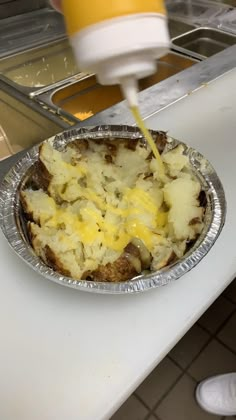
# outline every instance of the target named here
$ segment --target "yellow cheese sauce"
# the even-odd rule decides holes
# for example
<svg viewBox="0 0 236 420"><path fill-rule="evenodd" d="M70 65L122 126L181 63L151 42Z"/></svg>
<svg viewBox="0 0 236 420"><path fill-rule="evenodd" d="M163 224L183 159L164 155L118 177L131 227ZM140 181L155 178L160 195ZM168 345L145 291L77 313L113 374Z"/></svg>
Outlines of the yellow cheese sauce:
<svg viewBox="0 0 236 420"><path fill-rule="evenodd" d="M55 208L55 214L45 222L45 226L52 228L59 228L62 224L68 236L75 236L86 245L91 245L96 241L102 242L105 246L116 251L121 252L133 238L139 238L150 252L153 247L153 234L152 229L165 224L165 215L163 218L163 213L159 212L151 195L139 188L128 188L123 197L122 202L126 204L124 209L115 207L106 203L106 202L89 188L83 188L83 195L79 198L86 198L98 208L83 207L78 215L70 209ZM120 223L114 224L104 219L104 211L105 215L109 212L119 216ZM149 221L149 226L142 222L142 215L148 215ZM73 238L72 242L76 243Z"/></svg>
<svg viewBox="0 0 236 420"><path fill-rule="evenodd" d="M79 213L75 213L72 208L61 209L56 209L54 215L46 223L47 227L58 228L63 225L68 236L75 235L80 241L86 245L90 245L98 241L107 247L116 251L122 252L128 243L135 238L141 240L149 251L151 251L156 240L157 236L155 229L164 227L167 221L167 214L158 211L159 209L151 194L141 188L136 187L130 188L126 187L123 193L118 207L114 205L109 204L106 199L102 197L91 188L81 186L77 184L76 178L81 175L87 175L87 170L79 165L73 166L65 162L61 161L62 168L66 170L74 180L73 186L75 194L75 198L80 201L84 199L84 205L80 208ZM160 154L150 133L146 127L137 106L130 109L134 116L136 122L148 143L158 163L160 173L164 173L164 166ZM60 193L61 198L66 200L67 194L67 189Z"/></svg>
<svg viewBox="0 0 236 420"><path fill-rule="evenodd" d="M131 110L138 127L144 136L144 137L148 143L158 163L159 169L161 173L164 173L164 166L159 152L150 133L145 125L140 113L138 107L131 107Z"/></svg>
<svg viewBox="0 0 236 420"><path fill-rule="evenodd" d="M122 252L128 243L135 238L141 240L149 251L151 251L157 236L155 229L165 226L167 219L166 214L158 212L158 208L152 196L146 191L141 188L126 188L119 207L108 204L105 199L98 195L93 189L76 185L76 194L79 200L88 200L84 207L80 209L79 214L75 214L69 209L62 209L56 210L54 216L46 223L48 227L58 228L63 225L68 235L76 235L80 241L86 245L90 245L98 241L107 247L116 251ZM131 110L138 126L144 137L148 143L153 154L157 161L160 174L164 174L164 166L160 154L150 133L146 127L142 119L138 107L132 107ZM74 167L64 162L65 169L72 169L73 175L79 175L86 174L86 170L78 165ZM118 218L115 223L107 221L105 217L109 212ZM62 198L66 198L66 191L60 194ZM87 204L94 205L92 208Z"/></svg>

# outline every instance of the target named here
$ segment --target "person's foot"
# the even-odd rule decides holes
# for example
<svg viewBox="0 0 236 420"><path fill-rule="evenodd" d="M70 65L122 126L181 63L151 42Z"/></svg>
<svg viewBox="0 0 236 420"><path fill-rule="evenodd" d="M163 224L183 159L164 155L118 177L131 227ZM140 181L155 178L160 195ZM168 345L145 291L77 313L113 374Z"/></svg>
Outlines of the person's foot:
<svg viewBox="0 0 236 420"><path fill-rule="evenodd" d="M236 415L236 372L233 373L215 376L200 382L196 389L196 399L201 408L213 414L224 416L229 416Z"/></svg>

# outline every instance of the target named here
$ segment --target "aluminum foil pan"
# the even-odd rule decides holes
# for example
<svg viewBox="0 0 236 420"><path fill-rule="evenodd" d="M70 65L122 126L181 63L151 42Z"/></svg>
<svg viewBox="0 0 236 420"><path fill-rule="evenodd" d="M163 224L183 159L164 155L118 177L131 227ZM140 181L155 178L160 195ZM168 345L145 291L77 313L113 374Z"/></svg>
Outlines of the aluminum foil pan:
<svg viewBox="0 0 236 420"><path fill-rule="evenodd" d="M10 245L18 256L22 259L38 273L52 281L79 290L99 293L116 294L142 292L146 290L162 286L174 280L178 279L196 266L212 247L219 235L223 227L226 213L226 202L223 187L213 167L202 155L195 150L184 145L185 153L189 156L193 171L201 183L207 199L204 228L201 234L190 250L182 258L173 264L158 271L142 274L128 281L117 283L100 282L83 280L79 281L64 276L54 271L43 263L41 259L36 255L30 244L26 230L19 198L19 190L29 176L34 164L38 159L39 146L34 147L10 169L0 186L0 222L1 228ZM87 138L91 139L104 138L124 138L132 140L144 138L136 127L122 126L100 126L77 129L73 129L49 139L58 150L62 150L68 143L78 139ZM169 138L165 149L169 150L182 142ZM153 136L158 132L152 131Z"/></svg>

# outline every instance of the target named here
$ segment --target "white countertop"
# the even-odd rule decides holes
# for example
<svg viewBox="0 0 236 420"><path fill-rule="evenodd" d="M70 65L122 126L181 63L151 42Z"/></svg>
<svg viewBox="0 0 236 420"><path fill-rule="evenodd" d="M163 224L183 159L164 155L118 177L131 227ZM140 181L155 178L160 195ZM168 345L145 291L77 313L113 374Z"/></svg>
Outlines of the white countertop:
<svg viewBox="0 0 236 420"><path fill-rule="evenodd" d="M228 204L227 220L222 234L206 258L193 270L177 281L165 287L137 295L115 296L86 294L54 284L36 274L17 257L0 233L1 276L0 289L0 419L7 420L107 420L217 297L236 275L236 262L235 234L236 230L236 115L236 69L216 81L150 118L148 124L150 128L168 129L170 134L199 149L214 165L224 185Z"/></svg>

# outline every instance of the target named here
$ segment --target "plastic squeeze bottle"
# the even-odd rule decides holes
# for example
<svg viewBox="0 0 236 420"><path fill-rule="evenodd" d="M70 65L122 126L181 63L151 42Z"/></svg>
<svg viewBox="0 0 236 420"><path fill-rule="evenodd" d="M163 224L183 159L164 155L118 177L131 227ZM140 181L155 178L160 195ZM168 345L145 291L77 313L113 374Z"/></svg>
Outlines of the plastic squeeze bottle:
<svg viewBox="0 0 236 420"><path fill-rule="evenodd" d="M166 13L163 0L63 0L62 4L68 33L79 68L84 72L95 73L99 82L104 85L120 84L121 88L129 106L133 108L138 106L138 87L137 80L155 73L157 68L157 59L166 54L169 48L170 44Z"/></svg>

